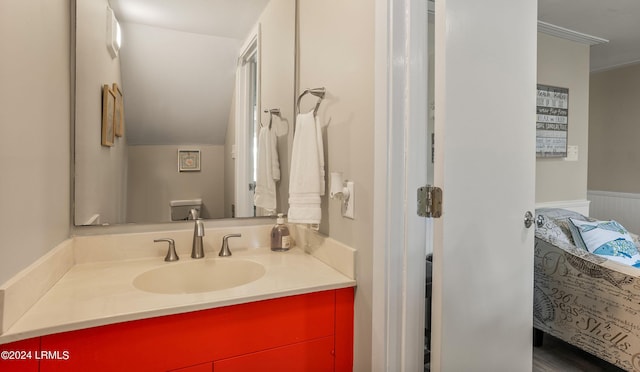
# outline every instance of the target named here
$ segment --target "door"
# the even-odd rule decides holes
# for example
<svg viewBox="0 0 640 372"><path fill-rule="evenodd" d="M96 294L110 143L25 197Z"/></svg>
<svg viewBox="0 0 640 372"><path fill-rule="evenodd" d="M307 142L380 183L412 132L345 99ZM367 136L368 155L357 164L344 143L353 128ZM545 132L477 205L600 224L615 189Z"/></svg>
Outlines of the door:
<svg viewBox="0 0 640 372"><path fill-rule="evenodd" d="M533 240L535 231L524 227L523 216L527 210L533 211L535 195L535 114L537 15L537 0L471 2L466 0L440 0L436 2L435 55L435 185L443 188L443 217L435 221L433 281L433 312L432 371L530 371L532 366Z"/></svg>

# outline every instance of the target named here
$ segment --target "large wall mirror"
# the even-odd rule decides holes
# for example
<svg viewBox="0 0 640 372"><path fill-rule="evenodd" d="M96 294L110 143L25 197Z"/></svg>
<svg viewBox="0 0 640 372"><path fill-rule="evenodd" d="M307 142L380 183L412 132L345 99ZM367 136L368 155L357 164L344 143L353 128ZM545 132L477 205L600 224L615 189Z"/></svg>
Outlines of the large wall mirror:
<svg viewBox="0 0 640 372"><path fill-rule="evenodd" d="M295 99L295 0L76 0L75 5L75 67L74 220L76 225L109 225L131 223L156 223L180 220L190 217L173 207L200 203L199 216L206 219L261 216L287 211L289 163ZM258 135L261 129L270 124L276 139L280 178L275 184L275 208L257 208L253 202L254 185L258 171ZM115 95L115 120L102 114L110 107L110 89ZM119 119L119 93L122 97L124 116ZM120 36L120 49L112 48ZM104 137L113 134L105 144Z"/></svg>

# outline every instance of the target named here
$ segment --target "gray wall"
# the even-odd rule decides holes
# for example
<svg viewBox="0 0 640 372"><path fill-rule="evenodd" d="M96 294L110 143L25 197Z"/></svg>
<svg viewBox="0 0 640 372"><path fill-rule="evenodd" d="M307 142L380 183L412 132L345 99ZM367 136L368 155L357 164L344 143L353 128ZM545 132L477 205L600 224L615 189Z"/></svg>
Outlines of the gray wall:
<svg viewBox="0 0 640 372"><path fill-rule="evenodd" d="M191 145L187 146L163 145L150 145L146 146L130 146L128 160L128 188L129 202L127 208L127 222L159 222L170 221L170 200L202 199L203 207L200 217L207 218L222 218L225 198L224 181L224 145ZM201 151L201 172L178 172L177 149L196 149Z"/></svg>
<svg viewBox="0 0 640 372"><path fill-rule="evenodd" d="M286 214L288 209L288 194L291 148L293 135L295 88L294 78L295 60L295 0L271 0L260 16L257 22L260 26L261 33L260 78L260 103L258 108L260 115L260 122L267 126L269 122L269 114L262 111L275 108L280 109L280 116L273 116L272 128L278 137L278 152L280 165L281 177L277 184L277 212ZM235 198L235 161L232 157L233 146L236 140L235 103L235 91L226 131L225 152L225 204L224 217L231 217L231 211ZM258 210L256 215L261 215L262 211Z"/></svg>
<svg viewBox="0 0 640 372"><path fill-rule="evenodd" d="M277 184L277 211L286 215L288 208L289 173L293 134L295 89L294 76L295 52L295 0L271 0L259 18L261 28L262 40L260 88L261 92L261 122L267 126L269 122L269 115L262 111L278 107L281 111L280 117L274 117L272 128L276 130L278 138L278 151L281 174L280 180Z"/></svg>
<svg viewBox="0 0 640 372"><path fill-rule="evenodd" d="M235 67L240 41L232 38L186 32L132 23L122 23L124 44L121 53L123 87L126 93L126 113L128 142L133 145L172 144L206 144L219 145L223 144L235 79Z"/></svg>
<svg viewBox="0 0 640 372"><path fill-rule="evenodd" d="M374 4L367 0L342 1L338 0L299 1L299 88L327 87L327 94L319 109L320 122L328 125L325 129L326 174L335 171L343 172L344 177L355 182L355 220L341 217L339 200L329 200L328 193L322 198L323 215L320 227L322 232L358 250L356 269L358 285L355 301L355 320L354 371L370 371L372 342L371 323L373 242L372 237L373 214L374 128ZM308 111L315 103L314 97L304 96L302 111Z"/></svg>
<svg viewBox="0 0 640 372"><path fill-rule="evenodd" d="M563 87L569 89L569 111L568 144L579 146L579 161L566 161L561 158L538 158L536 164L536 202L545 202L571 200L585 200L587 192L587 161L589 150L588 142L589 120L589 46L547 35L538 33L538 83L548 85Z"/></svg>
<svg viewBox="0 0 640 372"><path fill-rule="evenodd" d="M116 83L122 88L119 57L113 59L106 48L106 16L107 0L95 0L93 1L77 1L76 79L75 158L75 224L83 224L95 214L100 214L100 223L125 223L126 207L126 177L127 137L116 137L112 148L101 146L102 85ZM126 113L126 89L124 89L125 107Z"/></svg>
<svg viewBox="0 0 640 372"><path fill-rule="evenodd" d="M591 79L589 145L588 189L592 190L636 193L640 193L640 151L638 151L638 139L640 139L640 104L640 64L592 74Z"/></svg>
<svg viewBox="0 0 640 372"><path fill-rule="evenodd" d="M235 137L235 89L230 109L229 118L226 133L224 151L224 187L225 197L223 214L225 219L233 217L233 208L235 197L235 160L232 156L232 152L234 151Z"/></svg>
<svg viewBox="0 0 640 372"><path fill-rule="evenodd" d="M0 90L0 174L0 220L2 243L0 250L0 283L4 282L43 255L69 236L70 218L70 72L69 64L70 38L70 5L68 0L57 1L41 0L9 0L0 2L0 47L3 55L0 65L0 80L3 86Z"/></svg>

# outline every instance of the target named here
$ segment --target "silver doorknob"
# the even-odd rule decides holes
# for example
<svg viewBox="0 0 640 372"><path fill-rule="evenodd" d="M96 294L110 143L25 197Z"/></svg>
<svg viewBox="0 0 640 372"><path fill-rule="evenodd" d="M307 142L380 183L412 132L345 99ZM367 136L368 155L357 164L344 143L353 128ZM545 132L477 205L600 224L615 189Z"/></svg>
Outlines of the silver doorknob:
<svg viewBox="0 0 640 372"><path fill-rule="evenodd" d="M526 228L530 228L532 225L534 221L534 217L532 213L529 211L527 211L524 216L524 225Z"/></svg>

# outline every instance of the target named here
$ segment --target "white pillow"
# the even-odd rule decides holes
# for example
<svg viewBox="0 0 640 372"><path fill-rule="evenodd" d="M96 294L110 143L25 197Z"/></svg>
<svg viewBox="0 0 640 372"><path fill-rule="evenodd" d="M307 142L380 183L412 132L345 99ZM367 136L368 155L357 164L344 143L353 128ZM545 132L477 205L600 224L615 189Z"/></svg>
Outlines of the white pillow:
<svg viewBox="0 0 640 372"><path fill-rule="evenodd" d="M625 264L640 268L640 253L632 238L625 228L615 221L596 221L590 222L570 218L570 229L576 246L580 247L594 254Z"/></svg>

